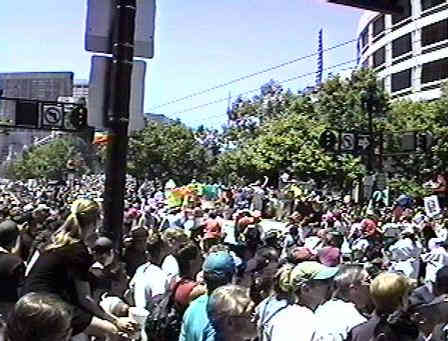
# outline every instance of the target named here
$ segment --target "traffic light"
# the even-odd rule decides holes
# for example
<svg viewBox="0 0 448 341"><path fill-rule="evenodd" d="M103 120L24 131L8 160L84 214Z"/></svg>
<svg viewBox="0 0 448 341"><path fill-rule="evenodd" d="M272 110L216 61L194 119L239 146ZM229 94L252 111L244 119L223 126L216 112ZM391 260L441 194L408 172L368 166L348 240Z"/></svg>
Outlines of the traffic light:
<svg viewBox="0 0 448 341"><path fill-rule="evenodd" d="M425 152L430 149L432 142L432 135L429 133L418 133L416 136L416 146L419 151L424 152Z"/></svg>
<svg viewBox="0 0 448 341"><path fill-rule="evenodd" d="M385 13L386 14L402 14L403 8L397 5L397 0L326 0L330 3L334 3L368 10Z"/></svg>
<svg viewBox="0 0 448 341"><path fill-rule="evenodd" d="M77 106L71 111L70 116L70 122L73 126L74 128L78 129L82 129L87 127L88 126L87 119L87 108L83 106Z"/></svg>
<svg viewBox="0 0 448 341"><path fill-rule="evenodd" d="M319 143L321 147L327 151L331 151L335 150L337 141L337 137L335 133L333 131L329 130L325 130L321 135L319 139Z"/></svg>

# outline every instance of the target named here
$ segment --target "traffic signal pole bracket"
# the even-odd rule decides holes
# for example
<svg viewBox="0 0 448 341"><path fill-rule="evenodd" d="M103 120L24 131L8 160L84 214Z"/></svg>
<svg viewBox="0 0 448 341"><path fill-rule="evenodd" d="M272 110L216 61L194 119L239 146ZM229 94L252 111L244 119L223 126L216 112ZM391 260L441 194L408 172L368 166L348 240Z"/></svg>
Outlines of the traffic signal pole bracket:
<svg viewBox="0 0 448 341"><path fill-rule="evenodd" d="M121 244L126 180L126 168L128 144L128 135L129 113L130 96L132 65L134 52L134 39L136 8L136 0L118 0L114 15L114 24L115 30L113 48L113 58L110 87L111 86L109 106L110 109L107 114L106 121L109 130L110 140L107 147L106 175L104 195L104 220L103 225L106 232L114 241L117 248Z"/></svg>

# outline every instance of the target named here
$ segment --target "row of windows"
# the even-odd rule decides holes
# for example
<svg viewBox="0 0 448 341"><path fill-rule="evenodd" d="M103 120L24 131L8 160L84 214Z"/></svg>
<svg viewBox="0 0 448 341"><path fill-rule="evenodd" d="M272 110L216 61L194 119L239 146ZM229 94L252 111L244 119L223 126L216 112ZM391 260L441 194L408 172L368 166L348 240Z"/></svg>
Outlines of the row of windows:
<svg viewBox="0 0 448 341"><path fill-rule="evenodd" d="M424 47L438 42L443 41L448 39L448 18L447 20L443 20L433 24L423 27L421 33L421 46ZM412 37L411 33L408 33L392 41L392 58L396 58L412 51ZM377 67L385 63L385 47L382 47L373 53L373 67Z"/></svg>
<svg viewBox="0 0 448 341"><path fill-rule="evenodd" d="M448 20L443 20L427 26L422 28L422 35L421 40L422 47L441 41L448 39Z"/></svg>
<svg viewBox="0 0 448 341"><path fill-rule="evenodd" d="M439 5L445 2L447 0L422 0L421 2L421 6L423 11L428 9Z"/></svg>
<svg viewBox="0 0 448 341"><path fill-rule="evenodd" d="M408 18L411 16L411 4L410 0L409 0L400 1L400 3L401 7L402 5L403 11L401 14L397 15L392 15L392 24L394 25L399 22Z"/></svg>
<svg viewBox="0 0 448 341"><path fill-rule="evenodd" d="M442 59L424 64L422 67L421 83L423 84L448 78L448 58ZM412 69L408 69L391 75L391 91L394 92L405 89L411 87L412 83Z"/></svg>
<svg viewBox="0 0 448 341"><path fill-rule="evenodd" d="M411 0L403 0L399 3L403 8L403 13L399 15L392 15L392 23L393 25L406 19L411 16ZM372 24L372 30L373 38L378 36L385 31L385 16L381 15L374 20ZM443 3L447 2L447 0L421 0L421 7L423 11L439 5ZM360 39L361 49L368 45L368 26L361 32Z"/></svg>

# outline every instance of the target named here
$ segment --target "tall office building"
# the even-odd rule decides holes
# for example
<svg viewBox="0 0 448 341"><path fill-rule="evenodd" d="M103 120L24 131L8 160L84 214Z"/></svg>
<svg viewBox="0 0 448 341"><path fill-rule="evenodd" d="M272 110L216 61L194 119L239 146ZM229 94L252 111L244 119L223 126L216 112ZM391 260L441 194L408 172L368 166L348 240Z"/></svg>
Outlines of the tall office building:
<svg viewBox="0 0 448 341"><path fill-rule="evenodd" d="M88 80L75 80L73 87L73 97L76 102L79 98L85 98L86 102L88 98L89 88L89 84Z"/></svg>
<svg viewBox="0 0 448 341"><path fill-rule="evenodd" d="M399 0L399 4L405 9L401 15L386 15L379 13L366 11L362 16L358 25L358 61L360 66L373 68L378 71L378 75L386 90L395 98L404 98L416 100L430 100L441 96L441 84L448 79L448 0Z"/></svg>
<svg viewBox="0 0 448 341"><path fill-rule="evenodd" d="M3 89L3 96L13 98L36 99L40 100L57 101L59 97L72 96L73 90L73 72L21 72L19 73L0 73L0 89ZM0 135L0 163L6 160L13 159L21 155L23 149L32 145L36 140L49 135L49 132L43 131L20 129L15 129L6 134ZM0 101L0 120L14 120L15 110L15 104L11 101Z"/></svg>
<svg viewBox="0 0 448 341"><path fill-rule="evenodd" d="M59 96L71 96L73 89L73 72L22 72L20 73L0 73L0 89L3 89L3 96L10 97L56 101Z"/></svg>

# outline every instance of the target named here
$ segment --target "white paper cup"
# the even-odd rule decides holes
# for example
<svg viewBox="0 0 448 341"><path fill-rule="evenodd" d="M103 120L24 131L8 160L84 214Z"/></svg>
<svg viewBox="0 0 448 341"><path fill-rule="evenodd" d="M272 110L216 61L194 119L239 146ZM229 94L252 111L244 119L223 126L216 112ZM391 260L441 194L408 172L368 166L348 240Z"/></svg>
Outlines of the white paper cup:
<svg viewBox="0 0 448 341"><path fill-rule="evenodd" d="M129 310L129 317L138 323L140 327L144 326L146 320L149 314L149 313L146 309L139 307L130 307Z"/></svg>

